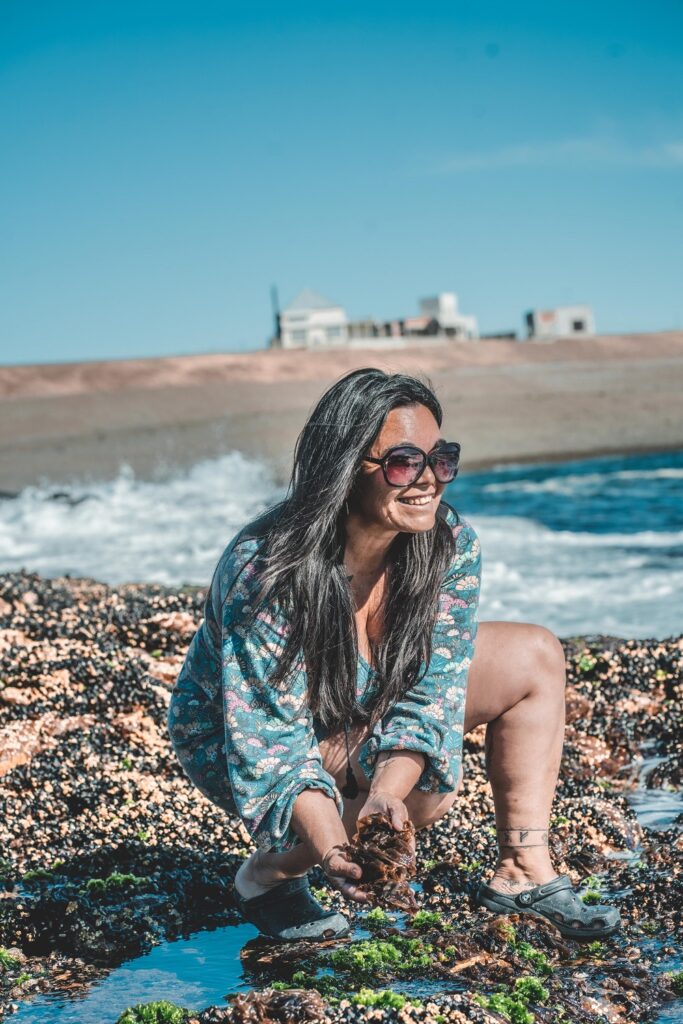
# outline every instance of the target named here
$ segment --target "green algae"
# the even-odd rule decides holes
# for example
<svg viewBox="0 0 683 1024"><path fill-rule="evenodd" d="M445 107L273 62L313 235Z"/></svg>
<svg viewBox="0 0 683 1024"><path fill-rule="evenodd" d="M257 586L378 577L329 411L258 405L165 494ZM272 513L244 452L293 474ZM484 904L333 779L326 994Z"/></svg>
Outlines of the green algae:
<svg viewBox="0 0 683 1024"><path fill-rule="evenodd" d="M417 1007L423 1006L422 1001L409 998L402 994L389 989L375 990L363 987L356 993L350 997L350 1002L354 1005L384 1009L403 1009L407 1004Z"/></svg>
<svg viewBox="0 0 683 1024"><path fill-rule="evenodd" d="M577 666L578 671L584 674L591 672L597 664L597 658L587 653L585 653L578 659Z"/></svg>
<svg viewBox="0 0 683 1024"><path fill-rule="evenodd" d="M30 870L22 876L22 882L25 884L30 884L34 882L48 881L52 881L54 877L53 872L42 868L39 868Z"/></svg>
<svg viewBox="0 0 683 1024"><path fill-rule="evenodd" d="M310 887L311 895L316 899L324 906L328 906L332 899L332 895L329 890L312 886Z"/></svg>
<svg viewBox="0 0 683 1024"><path fill-rule="evenodd" d="M541 980L533 976L525 976L516 980L512 989L502 985L500 990L490 995L475 995L473 1000L483 1007L501 1015L505 1019L515 1024L533 1024L535 1018L533 1012L529 1008L529 1004L543 1003L548 1000L550 993Z"/></svg>
<svg viewBox="0 0 683 1024"><path fill-rule="evenodd" d="M268 983L268 987L277 991L286 991L292 989L313 989L320 993L331 1005L335 1005L343 998L347 996L345 988L341 986L337 979L331 975L312 973L302 970L294 973L289 981L273 981Z"/></svg>
<svg viewBox="0 0 683 1024"><path fill-rule="evenodd" d="M513 1024L533 1024L535 1019L533 1014L528 1010L524 1003L507 994L497 993L490 996L476 995L472 999L481 1006L496 1013Z"/></svg>
<svg viewBox="0 0 683 1024"><path fill-rule="evenodd" d="M399 976L404 976L427 969L431 966L433 946L416 938L412 939L399 936L392 936L387 939L379 939L375 938L354 943L331 954L330 961L334 968L347 974L356 985L363 985L373 982L379 975L393 972Z"/></svg>
<svg viewBox="0 0 683 1024"><path fill-rule="evenodd" d="M554 969L546 954L541 951L536 949L532 944L526 941L516 941L511 944L516 953L524 960L530 963L536 971L546 976L553 973Z"/></svg>
<svg viewBox="0 0 683 1024"><path fill-rule="evenodd" d="M6 969L10 969L17 966L20 962L19 959L10 954L4 947L0 946L0 966Z"/></svg>
<svg viewBox="0 0 683 1024"><path fill-rule="evenodd" d="M674 972L668 975L672 990L677 996L683 996L683 969L682 971Z"/></svg>
<svg viewBox="0 0 683 1024"><path fill-rule="evenodd" d="M598 905L601 901L604 887L604 883L602 879L595 875L590 875L582 882L582 890L580 893L580 897L583 903L587 905ZM600 785L601 780L598 780L598 785Z"/></svg>
<svg viewBox="0 0 683 1024"><path fill-rule="evenodd" d="M401 1009L407 1005L418 1007L423 1005L422 1001L390 989L376 989L363 985L356 992L352 992L338 979L331 975L314 974L304 971L297 971L292 976L289 982L277 981L270 983L269 987L278 991L285 991L293 989L315 989L332 1006L338 1005L342 1000L347 1000L354 1005L383 1009Z"/></svg>
<svg viewBox="0 0 683 1024"><path fill-rule="evenodd" d="M185 1024L188 1018L187 1010L164 1000L143 1004L138 1004L131 1008L126 1009L117 1020L116 1024Z"/></svg>
<svg viewBox="0 0 683 1024"><path fill-rule="evenodd" d="M91 895L102 895L111 892L131 888L138 888L146 884L148 880L146 878L129 873L114 872L105 878L91 878L85 884L85 888Z"/></svg>
<svg viewBox="0 0 683 1024"><path fill-rule="evenodd" d="M410 922L411 926L419 930L437 929L441 931L452 930L453 925L446 921L439 912L426 910L418 910L412 917Z"/></svg>
<svg viewBox="0 0 683 1024"><path fill-rule="evenodd" d="M516 979L514 987L514 994L528 1002L545 1002L549 997L549 991L543 984L541 980L533 976L527 976Z"/></svg>
<svg viewBox="0 0 683 1024"><path fill-rule="evenodd" d="M373 932L378 931L391 926L396 920L395 916L390 915L380 907L375 907L362 918L362 923L369 931Z"/></svg>

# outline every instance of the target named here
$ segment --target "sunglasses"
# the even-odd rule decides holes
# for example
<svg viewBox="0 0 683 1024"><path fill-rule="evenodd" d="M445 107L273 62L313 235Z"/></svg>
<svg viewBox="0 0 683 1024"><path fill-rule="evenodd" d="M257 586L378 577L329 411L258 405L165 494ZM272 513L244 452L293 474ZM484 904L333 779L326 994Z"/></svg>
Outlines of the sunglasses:
<svg viewBox="0 0 683 1024"><path fill-rule="evenodd" d="M427 464L429 464L437 481L443 485L455 479L458 472L461 445L456 442L443 444L428 454L414 445L400 445L390 448L382 458L364 457L364 460L381 466L387 484L394 487L405 487L413 485L420 478Z"/></svg>

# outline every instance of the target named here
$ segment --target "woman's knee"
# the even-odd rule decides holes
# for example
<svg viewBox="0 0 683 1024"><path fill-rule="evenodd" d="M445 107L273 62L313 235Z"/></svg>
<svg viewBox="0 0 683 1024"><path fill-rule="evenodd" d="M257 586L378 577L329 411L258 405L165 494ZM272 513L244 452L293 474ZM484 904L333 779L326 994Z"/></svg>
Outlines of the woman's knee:
<svg viewBox="0 0 683 1024"><path fill-rule="evenodd" d="M536 660L537 666L552 675L564 678L566 674L566 660L563 646L557 636L551 630L537 624L533 630L533 652Z"/></svg>
<svg viewBox="0 0 683 1024"><path fill-rule="evenodd" d="M405 802L416 829L423 829L434 824L448 813L453 805L461 789L463 778L463 769L461 765L455 789L449 792L436 794L423 792L415 789L410 793Z"/></svg>
<svg viewBox="0 0 683 1024"><path fill-rule="evenodd" d="M564 692L566 675L564 651L558 638L546 627L526 622L491 621L480 623L472 662L469 672L466 699L465 734L482 724L491 722L530 698L549 697L559 701Z"/></svg>

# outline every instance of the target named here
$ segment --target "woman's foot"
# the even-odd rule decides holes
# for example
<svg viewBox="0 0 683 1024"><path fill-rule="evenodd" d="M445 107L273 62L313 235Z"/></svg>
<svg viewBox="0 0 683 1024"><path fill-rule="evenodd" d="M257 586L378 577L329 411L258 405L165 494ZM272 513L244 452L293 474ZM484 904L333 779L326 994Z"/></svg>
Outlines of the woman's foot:
<svg viewBox="0 0 683 1024"><path fill-rule="evenodd" d="M477 903L498 914L528 913L544 918L555 926L563 936L580 940L606 937L616 931L620 924L620 915L615 907L604 904L588 907L574 890L568 876L557 874L552 866L547 846L509 848L500 856L494 874L487 884L482 882L477 893Z"/></svg>
<svg viewBox="0 0 683 1024"><path fill-rule="evenodd" d="M573 887L568 875L560 875L543 884L521 888L514 892L502 892L482 883L477 891L477 902L496 914L515 914L526 913L543 918L555 926L564 937L580 940L587 939L599 939L613 934L621 925L620 915L615 907L605 904L587 906Z"/></svg>
<svg viewBox="0 0 683 1024"><path fill-rule="evenodd" d="M251 899L264 894L287 879L303 877L307 872L302 872L294 875L285 873L265 863L262 851L257 849L241 864L236 874L234 882L237 893L244 899Z"/></svg>
<svg viewBox="0 0 683 1024"><path fill-rule="evenodd" d="M547 847L541 847L540 849L518 848L511 856L500 856L493 875L489 880L488 884L491 889L509 895L547 883L558 877L551 863Z"/></svg>
<svg viewBox="0 0 683 1024"><path fill-rule="evenodd" d="M260 895L244 899L235 886L235 902L245 920L255 925L264 936L277 941L326 940L344 937L350 933L350 924L342 914L333 910L325 910L310 892L308 879L306 875L277 882Z"/></svg>

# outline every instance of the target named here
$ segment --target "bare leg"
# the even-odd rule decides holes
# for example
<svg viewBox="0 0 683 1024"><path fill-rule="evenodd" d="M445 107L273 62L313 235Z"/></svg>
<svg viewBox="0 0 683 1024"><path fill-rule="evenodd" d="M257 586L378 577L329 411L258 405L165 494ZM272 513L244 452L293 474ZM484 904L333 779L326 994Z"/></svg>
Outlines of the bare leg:
<svg viewBox="0 0 683 1024"><path fill-rule="evenodd" d="M465 731L487 721L485 756L495 807L499 853L497 865L489 884L501 891L510 892L544 883L556 877L548 852L548 827L562 752L565 700L565 662L563 650L557 638L543 627L518 623L489 622L480 624L468 685Z"/></svg>
<svg viewBox="0 0 683 1024"><path fill-rule="evenodd" d="M487 722L486 763L494 799L499 847L498 863L489 884L503 891L515 891L545 882L555 877L547 845L550 812L561 758L564 727L565 687L565 661L561 644L549 630L533 624L506 622L480 622L469 672L465 722L465 732ZM240 883L256 887L261 892L283 879L303 874L315 863L303 844L286 853L255 852L238 871ZM417 829L428 826L445 814L455 799L457 791L446 794L429 794L413 789L404 802ZM354 801L346 800L343 820L348 836L355 831L357 815L366 799L369 784L357 762L358 749L366 736L365 728L351 730L352 769L362 790ZM335 778L340 789L344 782L347 757L342 733L320 743L324 766Z"/></svg>

